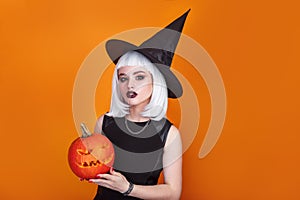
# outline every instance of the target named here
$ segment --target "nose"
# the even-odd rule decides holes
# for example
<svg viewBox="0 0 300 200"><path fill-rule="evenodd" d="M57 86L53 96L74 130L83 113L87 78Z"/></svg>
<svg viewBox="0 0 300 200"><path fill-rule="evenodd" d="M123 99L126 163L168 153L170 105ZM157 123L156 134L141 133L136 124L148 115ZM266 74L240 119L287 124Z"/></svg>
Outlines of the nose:
<svg viewBox="0 0 300 200"><path fill-rule="evenodd" d="M131 78L129 78L128 81L128 86L127 84L128 89L133 89L134 87L134 80Z"/></svg>

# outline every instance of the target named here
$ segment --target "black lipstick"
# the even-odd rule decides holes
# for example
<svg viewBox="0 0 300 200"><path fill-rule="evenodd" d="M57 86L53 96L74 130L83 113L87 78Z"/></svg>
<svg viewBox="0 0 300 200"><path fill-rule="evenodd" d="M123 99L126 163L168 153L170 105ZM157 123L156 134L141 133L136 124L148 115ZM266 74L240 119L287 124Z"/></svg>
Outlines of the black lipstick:
<svg viewBox="0 0 300 200"><path fill-rule="evenodd" d="M137 93L133 91L128 91L126 94L128 98L135 98L137 95Z"/></svg>

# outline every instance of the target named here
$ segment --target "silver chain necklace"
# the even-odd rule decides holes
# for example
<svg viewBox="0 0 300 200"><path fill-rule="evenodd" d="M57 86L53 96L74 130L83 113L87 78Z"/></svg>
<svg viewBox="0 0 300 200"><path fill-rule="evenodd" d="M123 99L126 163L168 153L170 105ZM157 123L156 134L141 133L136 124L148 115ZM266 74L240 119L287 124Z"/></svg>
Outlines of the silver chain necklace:
<svg viewBox="0 0 300 200"><path fill-rule="evenodd" d="M125 125L128 131L132 134L138 134L142 132L146 129L150 122L150 120L148 120L145 126L140 130L136 132L131 130L128 125L128 121L126 117L125 118Z"/></svg>

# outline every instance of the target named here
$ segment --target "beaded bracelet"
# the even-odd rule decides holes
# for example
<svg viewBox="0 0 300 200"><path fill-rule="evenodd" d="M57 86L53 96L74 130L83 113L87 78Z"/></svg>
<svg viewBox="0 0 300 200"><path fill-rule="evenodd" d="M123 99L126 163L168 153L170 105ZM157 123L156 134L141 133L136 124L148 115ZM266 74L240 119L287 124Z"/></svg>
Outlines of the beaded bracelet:
<svg viewBox="0 0 300 200"><path fill-rule="evenodd" d="M134 187L134 184L131 182L129 182L129 187L127 191L121 194L125 195L123 196L128 196L130 194Z"/></svg>

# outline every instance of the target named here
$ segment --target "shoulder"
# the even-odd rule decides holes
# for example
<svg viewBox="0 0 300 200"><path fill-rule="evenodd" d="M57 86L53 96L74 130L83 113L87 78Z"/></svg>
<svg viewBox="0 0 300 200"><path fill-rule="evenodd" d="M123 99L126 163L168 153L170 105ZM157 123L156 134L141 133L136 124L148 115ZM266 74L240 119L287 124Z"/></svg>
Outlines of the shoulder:
<svg viewBox="0 0 300 200"><path fill-rule="evenodd" d="M103 124L104 121L107 116L104 114L103 114L99 116L96 122L96 124L94 130L95 133L101 133L102 132L102 128Z"/></svg>
<svg viewBox="0 0 300 200"><path fill-rule="evenodd" d="M171 126L169 130L166 142L166 146L168 146L176 140L181 142L181 138L180 133L176 126L172 125Z"/></svg>
<svg viewBox="0 0 300 200"><path fill-rule="evenodd" d="M103 114L99 116L97 120L97 123L100 125L102 125L105 117L105 114Z"/></svg>
<svg viewBox="0 0 300 200"><path fill-rule="evenodd" d="M179 130L173 125L170 128L167 139L166 144L164 148L164 152L163 156L164 162L164 168L168 166L169 166L176 161L179 161L175 163L181 163L181 159L179 159L182 155L182 142Z"/></svg>

